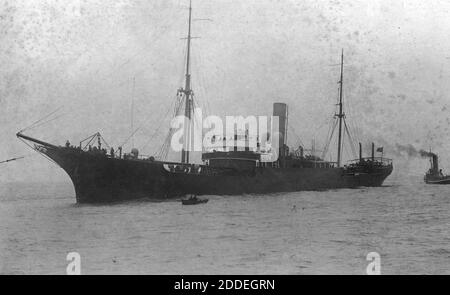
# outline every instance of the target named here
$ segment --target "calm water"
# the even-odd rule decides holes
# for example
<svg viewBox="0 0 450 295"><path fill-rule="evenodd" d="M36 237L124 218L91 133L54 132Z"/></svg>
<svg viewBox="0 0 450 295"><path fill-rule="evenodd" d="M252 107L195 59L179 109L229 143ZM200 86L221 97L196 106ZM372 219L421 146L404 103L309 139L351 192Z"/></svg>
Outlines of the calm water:
<svg viewBox="0 0 450 295"><path fill-rule="evenodd" d="M211 195L209 203L196 206L183 206L178 202L136 202L113 205L76 205L71 184L7 184L0 189L0 274L65 274L67 253L73 251L80 253L82 274L343 274L364 274L367 266L366 255L373 250L381 255L381 273L386 274L450 274L450 186L432 186L423 184L421 176L411 176L400 181L392 176L385 187L319 192L306 192L261 196L222 197Z"/></svg>

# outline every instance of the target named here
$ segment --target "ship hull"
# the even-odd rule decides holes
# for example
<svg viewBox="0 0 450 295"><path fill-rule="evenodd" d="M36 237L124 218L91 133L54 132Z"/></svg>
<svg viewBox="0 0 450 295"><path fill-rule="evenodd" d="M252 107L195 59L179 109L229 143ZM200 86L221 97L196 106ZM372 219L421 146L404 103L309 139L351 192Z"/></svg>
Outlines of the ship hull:
<svg viewBox="0 0 450 295"><path fill-rule="evenodd" d="M56 147L52 148L41 148L40 152L49 157L67 172L73 183L78 203L87 203L112 202L139 199L163 199L180 197L186 194L207 195L225 195L258 194L312 190L322 190L344 188L354 188L364 186L381 186L386 177L391 173L392 169L380 169L371 173L359 173L347 174L343 168L288 168L256 167L251 170L229 172L222 174L207 173L203 174L187 173L175 173L167 170L167 162L136 160L127 160L98 155L71 148Z"/></svg>
<svg viewBox="0 0 450 295"><path fill-rule="evenodd" d="M428 184L442 184L440 185L446 184L450 184L450 176L445 176L443 177L425 178L425 182Z"/></svg>

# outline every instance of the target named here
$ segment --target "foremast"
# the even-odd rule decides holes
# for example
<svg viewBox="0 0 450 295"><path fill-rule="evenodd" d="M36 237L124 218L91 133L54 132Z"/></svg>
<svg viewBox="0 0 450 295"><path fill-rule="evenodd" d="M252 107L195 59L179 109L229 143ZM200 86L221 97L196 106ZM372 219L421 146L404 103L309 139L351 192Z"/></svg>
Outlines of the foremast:
<svg viewBox="0 0 450 295"><path fill-rule="evenodd" d="M192 1L190 0L189 9L189 19L187 41L187 52L186 63L185 86L183 90L183 88L179 89L179 93L183 93L185 97L185 111L184 134L184 139L182 151L181 163L189 163L189 152L191 145L191 120L193 101L193 92L191 88L190 62L191 38L192 40L191 34L192 12Z"/></svg>
<svg viewBox="0 0 450 295"><path fill-rule="evenodd" d="M340 83L339 96L339 104L338 102L339 109L339 113L335 115L339 119L338 142L338 146L337 163L338 167L341 167L342 142L342 124L343 120L345 117L345 115L343 111L343 59L344 61L343 52L343 48L342 50L341 57L340 74L340 78L339 85Z"/></svg>

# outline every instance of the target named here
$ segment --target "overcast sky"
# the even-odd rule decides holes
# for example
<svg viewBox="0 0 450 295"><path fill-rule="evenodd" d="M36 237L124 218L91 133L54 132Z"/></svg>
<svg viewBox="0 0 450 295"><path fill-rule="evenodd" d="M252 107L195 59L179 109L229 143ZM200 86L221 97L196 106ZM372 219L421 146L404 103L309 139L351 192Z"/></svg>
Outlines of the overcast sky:
<svg viewBox="0 0 450 295"><path fill-rule="evenodd" d="M347 119L355 138L367 145L372 141L385 147L385 154L401 161L400 147L411 145L417 150L433 148L441 156L444 168L450 166L450 132L449 127L450 98L450 1L403 1L259 0L193 0L194 17L212 21L193 21L193 35L201 38L193 40L192 78L198 104L210 115L266 115L271 113L273 102L286 102L289 106L289 145L299 145L298 136L306 146L314 139L319 147L324 144L330 122L333 118L338 91L340 49L345 53L344 93ZM53 143L62 144L68 139L75 143L99 130L111 145L118 146L130 135L131 105L134 78L134 126L143 126L135 137L135 145L144 154L152 154L159 149L168 131L170 112L177 90L183 83L185 44L184 38L187 28L187 0L161 0L11 1L1 0L0 5L0 160L34 153L15 137L16 132L58 108L57 119L26 132L31 135ZM36 154L20 161L1 165L0 181L32 180L39 181L56 181L69 179L60 169Z"/></svg>

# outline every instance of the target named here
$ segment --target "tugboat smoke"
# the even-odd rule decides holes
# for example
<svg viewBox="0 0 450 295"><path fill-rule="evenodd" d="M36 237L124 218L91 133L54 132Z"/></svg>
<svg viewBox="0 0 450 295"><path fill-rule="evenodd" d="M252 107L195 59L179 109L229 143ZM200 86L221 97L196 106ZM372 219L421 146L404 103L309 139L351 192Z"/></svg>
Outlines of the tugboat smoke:
<svg viewBox="0 0 450 295"><path fill-rule="evenodd" d="M430 157L435 156L435 154L431 152L423 150L417 150L413 145L409 144L405 145L397 144L396 145L397 152L401 153L403 152L407 154L408 156L413 157Z"/></svg>
<svg viewBox="0 0 450 295"><path fill-rule="evenodd" d="M421 157L432 157L437 155L431 152L428 152L423 150L419 150L421 151L419 152Z"/></svg>

